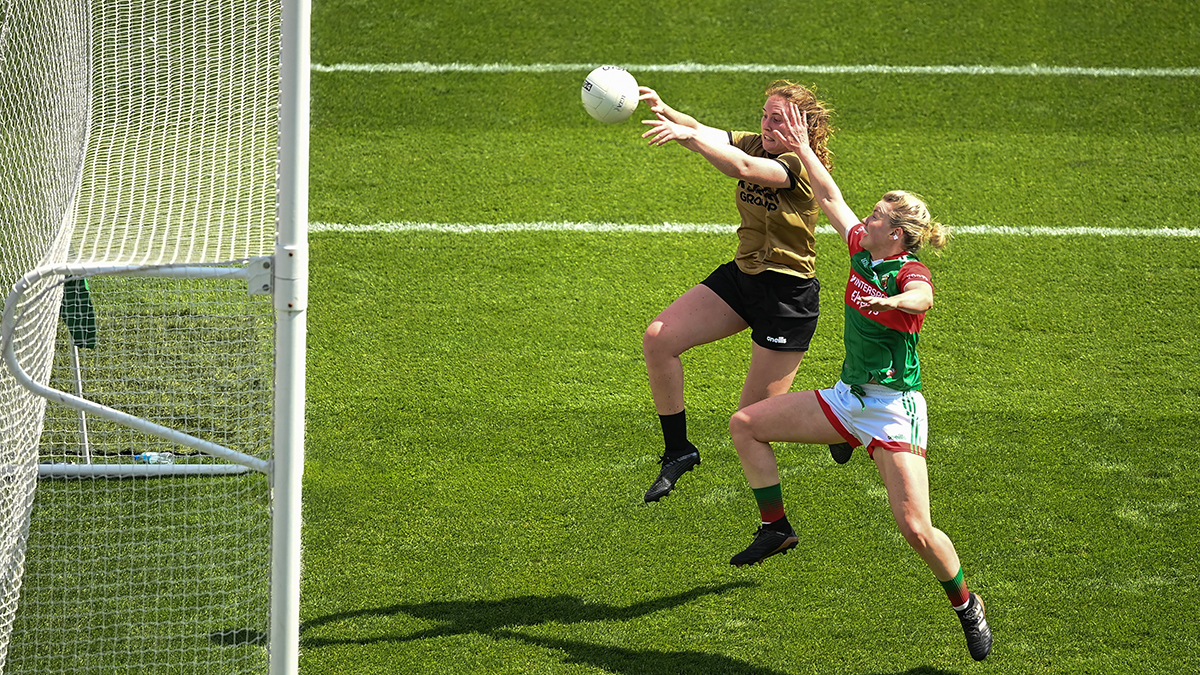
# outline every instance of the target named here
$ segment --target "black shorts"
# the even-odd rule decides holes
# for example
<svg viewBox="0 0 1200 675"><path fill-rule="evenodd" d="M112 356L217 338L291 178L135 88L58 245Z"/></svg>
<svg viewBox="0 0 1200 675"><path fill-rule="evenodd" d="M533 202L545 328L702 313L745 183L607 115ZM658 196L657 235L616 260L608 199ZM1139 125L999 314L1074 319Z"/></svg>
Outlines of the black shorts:
<svg viewBox="0 0 1200 675"><path fill-rule="evenodd" d="M751 326L753 342L765 348L776 351L806 351L815 332L819 315L819 281L815 278L808 279L767 270L755 275L746 274L732 261L715 269L702 283L712 290Z"/></svg>

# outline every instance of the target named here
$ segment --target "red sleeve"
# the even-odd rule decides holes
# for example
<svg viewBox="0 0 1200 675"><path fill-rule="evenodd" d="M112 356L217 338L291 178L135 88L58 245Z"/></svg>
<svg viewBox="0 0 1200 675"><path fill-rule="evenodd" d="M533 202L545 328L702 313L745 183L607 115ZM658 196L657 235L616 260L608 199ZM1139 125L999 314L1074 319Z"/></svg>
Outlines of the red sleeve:
<svg viewBox="0 0 1200 675"><path fill-rule="evenodd" d="M849 230L847 234L847 241L849 248L849 254L852 256L864 250L860 244L861 240L865 235L865 225L860 223Z"/></svg>
<svg viewBox="0 0 1200 675"><path fill-rule="evenodd" d="M920 281L928 284L932 290L933 288L931 271L922 263L917 261L911 261L903 265L897 277L898 288L903 292L907 284L912 281Z"/></svg>

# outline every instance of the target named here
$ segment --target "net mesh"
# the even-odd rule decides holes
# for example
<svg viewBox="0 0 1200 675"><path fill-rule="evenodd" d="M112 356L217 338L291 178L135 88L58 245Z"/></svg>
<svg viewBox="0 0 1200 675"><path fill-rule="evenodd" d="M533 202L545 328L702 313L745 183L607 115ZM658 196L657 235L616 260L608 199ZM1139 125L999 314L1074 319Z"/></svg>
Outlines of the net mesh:
<svg viewBox="0 0 1200 675"><path fill-rule="evenodd" d="M273 246L275 209L279 62L279 2L142 0L93 3L93 67L95 71L91 136L75 225L73 261L126 263L215 262L271 253Z"/></svg>
<svg viewBox="0 0 1200 675"><path fill-rule="evenodd" d="M279 99L280 1L145 0L0 0L0 280L5 294L28 270L59 263L241 265L246 258L272 253L275 226ZM169 470L226 464L170 442L47 402L18 386L7 367L0 367L0 664L5 672L265 672L269 598L270 490L266 476L253 472L131 478L37 479L40 465L124 466L171 460ZM17 307L12 342L17 361L34 380L259 458L270 459L274 327L269 296L248 296L246 281L99 276L87 279L87 302L71 302L79 282L50 274L27 292ZM94 320L93 343L79 342L78 323Z"/></svg>

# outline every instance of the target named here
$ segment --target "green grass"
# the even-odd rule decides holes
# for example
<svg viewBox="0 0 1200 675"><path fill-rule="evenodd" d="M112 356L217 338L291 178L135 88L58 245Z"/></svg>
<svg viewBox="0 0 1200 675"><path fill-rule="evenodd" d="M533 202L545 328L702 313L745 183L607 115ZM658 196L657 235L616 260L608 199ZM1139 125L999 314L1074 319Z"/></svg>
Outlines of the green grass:
<svg viewBox="0 0 1200 675"><path fill-rule="evenodd" d="M726 561L748 543L758 515L726 430L749 358L746 334L686 353L689 430L705 461L664 503L642 504L661 446L639 342L654 315L733 254L734 235L531 232L470 235L405 232L312 235L301 657L305 675L535 673L558 675L771 675L1150 674L1200 671L1200 320L1200 238L960 235L944 255L927 257L938 291L920 343L930 422L930 469L934 522L955 540L970 586L986 598L997 646L985 664L971 662L941 588L896 531L877 472L862 453L840 468L821 446L777 445L789 517L801 533L796 551L753 569L732 569ZM852 207L861 212L892 187L919 191L946 225L1196 229L1200 203L1200 77L1008 76L638 72L674 106L718 128L756 129L764 85L779 76L811 84L836 110L836 176ZM1197 68L1200 20L1186 0L921 3L859 0L795 3L331 0L312 7L315 63L442 63L962 65ZM579 105L580 72L403 74L313 73L310 218L323 223L735 223L732 182L681 147L647 148L639 120L600 126ZM264 531L228 542L220 525L237 514L263 526L268 505L261 476L238 476L246 494L232 505L198 480L42 482L38 494L32 547L61 535L54 558L30 559L23 596L51 598L52 619L19 616L8 668L139 672L142 651L160 672L188 672L186 661L214 654L254 669L263 666L263 580L245 579L266 554ZM832 234L817 235L824 315L794 388L828 387L840 373L844 247ZM255 436L227 412L193 406L172 414L212 439ZM92 617L136 616L138 596L159 597L165 631L130 634ZM157 353L190 391L213 351ZM80 622L114 640L114 652L63 642L57 630ZM190 516L141 508L116 489L188 503ZM164 345L203 332L188 316L158 335ZM143 559L204 569L163 581ZM118 379L148 381L149 356L135 361ZM257 374L209 383L229 392L248 390ZM47 432L46 444L72 446L71 434ZM211 617L198 629L179 618L196 612ZM159 405L152 393L120 404Z"/></svg>
<svg viewBox="0 0 1200 675"><path fill-rule="evenodd" d="M960 235L945 256L927 256L939 290L921 344L931 428L930 470L934 520L957 544L970 585L986 597L997 643L985 664L971 663L940 587L896 532L877 473L863 455L838 468L820 446L779 445L789 519L802 525L798 549L755 570L732 570L726 560L747 544L758 517L726 431L748 360L748 336L733 337L686 354L689 429L705 460L661 505L641 504L661 442L640 353L640 334L653 315L733 253L733 235L526 233L460 235L402 232L313 235L301 667L304 673L614 673L948 675L962 673L1179 673L1200 669L1199 469L1200 325L1195 316L1200 240L1192 239ZM1200 77L1162 78L638 73L673 105L719 128L756 129L763 87L776 76L811 83L837 109L836 175L853 208L863 210L888 188L903 187L926 195L937 218L952 226L986 225L1194 229L1200 205ZM809 3L798 6L663 2L493 2L328 2L314 6L314 62L707 63L1195 67L1200 24L1185 2ZM583 72L536 74L314 74L311 218L327 223L735 222L731 181L680 147L646 148L637 119L606 127L587 118L577 99ZM817 237L824 316L794 388L826 387L839 373L844 250L834 236Z"/></svg>
<svg viewBox="0 0 1200 675"><path fill-rule="evenodd" d="M7 672L179 673L200 663L229 672L265 672L267 660L262 644L268 622L269 576L270 497L266 477L252 473L234 477L161 478L149 480L41 480L38 485L29 542L30 555L22 577L21 600L38 611L17 613L6 663Z"/></svg>
<svg viewBox="0 0 1200 675"><path fill-rule="evenodd" d="M305 672L674 672L671 658L691 659L696 672L857 672L962 672L968 665L956 624L932 578L895 532L876 473L863 456L838 469L820 447L785 445L780 450L790 516L803 525L799 550L760 569L738 572L725 563L747 541L757 516L723 424L734 407L748 347L741 337L697 349L687 357L693 437L705 450L705 465L660 506L641 505L641 492L653 477L658 436L638 347L641 328L654 312L729 252L727 237L709 235L320 235L313 240L315 300L311 312L304 656ZM1196 631L1185 619L1196 607L1196 387L1187 376L1198 364L1193 318L1165 310L1173 277L1195 270L1197 245L1184 241L1131 249L1131 239L1053 240L962 237L952 253L930 261L941 290L922 343L931 409L931 470L935 520L957 541L971 583L990 601L999 646L988 664L996 672L1177 672L1197 663ZM795 386L819 387L835 380L841 360L837 313L828 311ZM821 300L836 308L841 284L828 281ZM825 256L820 272L831 281L840 264ZM833 251L836 238L824 235L817 245ZM550 254L573 263L546 268ZM1004 280L992 290L979 278Z"/></svg>
<svg viewBox="0 0 1200 675"><path fill-rule="evenodd" d="M1095 66L1193 66L1199 25L1189 3L1176 0L1090 2L1086 0L1012 0L1002 3L973 0L950 4L894 1L873 3L818 0L801 5L754 3L718 0L700 3L670 0L565 3L558 0L454 0L432 4L414 1L333 0L314 4L313 60L323 63L351 62L582 63L601 61L631 63L768 63L932 65L953 64Z"/></svg>
<svg viewBox="0 0 1200 675"><path fill-rule="evenodd" d="M678 147L650 148L640 139L642 111L620 125L600 126L584 113L576 92L584 73L466 75L317 74L314 81L312 219L319 222L519 222L549 220L635 222L733 222L728 181L699 157ZM1200 177L1195 170L1200 141L1194 110L1200 98L1200 78L1063 78L840 75L796 78L814 84L836 109L835 173L852 206L862 209L890 188L905 187L928 196L938 217L952 224L1194 227L1188 206L1200 203ZM776 75L650 74L641 78L676 106L720 128L756 129L764 86Z"/></svg>

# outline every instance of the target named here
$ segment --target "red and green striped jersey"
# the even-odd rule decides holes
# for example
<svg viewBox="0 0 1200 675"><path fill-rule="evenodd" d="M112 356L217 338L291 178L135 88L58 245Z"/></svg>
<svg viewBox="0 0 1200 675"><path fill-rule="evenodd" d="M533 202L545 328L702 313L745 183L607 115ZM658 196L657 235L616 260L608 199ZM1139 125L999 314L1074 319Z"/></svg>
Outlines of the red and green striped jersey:
<svg viewBox="0 0 1200 675"><path fill-rule="evenodd" d="M924 314L911 314L898 310L872 312L863 310L865 296L887 297L898 295L909 281L920 280L932 286L930 270L913 255L906 253L879 261L872 261L870 252L863 249L860 243L866 228L860 223L848 233L851 268L845 294L845 325L844 332L845 358L840 379L847 384L877 383L899 391L917 390L921 389L920 368L917 347Z"/></svg>

